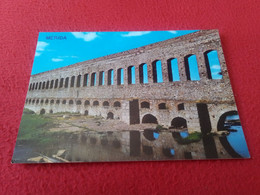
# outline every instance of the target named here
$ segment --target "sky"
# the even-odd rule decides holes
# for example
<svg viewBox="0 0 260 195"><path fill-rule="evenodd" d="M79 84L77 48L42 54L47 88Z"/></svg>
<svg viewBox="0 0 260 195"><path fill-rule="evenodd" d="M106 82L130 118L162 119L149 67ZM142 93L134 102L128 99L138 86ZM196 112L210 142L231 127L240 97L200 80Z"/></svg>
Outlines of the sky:
<svg viewBox="0 0 260 195"><path fill-rule="evenodd" d="M196 30L191 30L177 31L171 30L173 31L141 31L119 32L43 32L39 33L34 62L32 70L32 75L66 66L76 63L100 57L136 48L157 42L177 37L198 31ZM173 74L174 80L179 80L177 73L176 66L177 61L172 63ZM162 74L160 71L161 62L155 65L158 67L158 82L163 82ZM194 72L194 80L199 80L198 75L196 77L196 61L193 69L191 65L191 71ZM216 65L217 61L211 62L212 66ZM147 83L146 76L144 74L144 83ZM135 81L133 76L132 82L134 85ZM147 69L146 65L143 70ZM135 72L131 73L134 76ZM190 62L196 60L196 58Z"/></svg>

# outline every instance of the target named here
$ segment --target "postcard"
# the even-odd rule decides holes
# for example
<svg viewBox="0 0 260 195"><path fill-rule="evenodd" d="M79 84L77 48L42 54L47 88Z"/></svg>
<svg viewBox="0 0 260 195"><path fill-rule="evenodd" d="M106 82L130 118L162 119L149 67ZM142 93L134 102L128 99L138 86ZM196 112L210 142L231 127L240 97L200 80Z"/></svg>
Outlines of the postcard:
<svg viewBox="0 0 260 195"><path fill-rule="evenodd" d="M218 30L189 30L173 31L141 31L119 32L43 32L39 33L35 56L16 144L13 155L12 163L57 163L80 162L135 161L179 160L192 159L221 159L250 158L232 90Z"/></svg>

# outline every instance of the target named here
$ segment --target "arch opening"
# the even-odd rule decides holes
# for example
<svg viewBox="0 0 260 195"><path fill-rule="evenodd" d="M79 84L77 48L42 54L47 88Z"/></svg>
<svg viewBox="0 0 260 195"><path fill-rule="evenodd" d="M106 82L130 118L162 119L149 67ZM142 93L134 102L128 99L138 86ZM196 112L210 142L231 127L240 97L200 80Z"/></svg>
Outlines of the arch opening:
<svg viewBox="0 0 260 195"><path fill-rule="evenodd" d="M158 106L159 109L167 109L166 104L167 103L160 103Z"/></svg>
<svg viewBox="0 0 260 195"><path fill-rule="evenodd" d="M223 75L222 77L221 66L219 60L217 51L215 50L209 50L205 52L204 53L205 62L208 76L209 79L222 79Z"/></svg>
<svg viewBox="0 0 260 195"><path fill-rule="evenodd" d="M99 102L98 101L94 101L93 104L93 106L99 106Z"/></svg>
<svg viewBox="0 0 260 195"><path fill-rule="evenodd" d="M153 82L156 83L161 83L163 82L162 67L161 60L156 60L152 62L153 79Z"/></svg>
<svg viewBox="0 0 260 195"><path fill-rule="evenodd" d="M117 102L114 102L114 107L121 107L121 103L119 101L115 101Z"/></svg>
<svg viewBox="0 0 260 195"><path fill-rule="evenodd" d="M119 68L117 71L117 85L123 85L124 83L124 72L122 68Z"/></svg>
<svg viewBox="0 0 260 195"><path fill-rule="evenodd" d="M196 55L192 54L188 55L184 57L185 68L187 79L188 80L200 80L200 78L198 66Z"/></svg>
<svg viewBox="0 0 260 195"><path fill-rule="evenodd" d="M40 111L40 115L42 115L46 113L45 109L41 109Z"/></svg>
<svg viewBox="0 0 260 195"><path fill-rule="evenodd" d="M142 123L147 123L158 124L157 118L151 114L148 114L144 116L142 120Z"/></svg>
<svg viewBox="0 0 260 195"><path fill-rule="evenodd" d="M88 76L87 72L84 76L84 79L83 86L88 86Z"/></svg>
<svg viewBox="0 0 260 195"><path fill-rule="evenodd" d="M112 69L108 70L108 74L107 83L108 81L107 85L113 85L113 83L114 71L115 70Z"/></svg>
<svg viewBox="0 0 260 195"><path fill-rule="evenodd" d="M109 106L109 102L108 101L104 101L103 104L104 107L108 107Z"/></svg>
<svg viewBox="0 0 260 195"><path fill-rule="evenodd" d="M111 112L110 111L107 115L107 119L114 119L114 114Z"/></svg>
<svg viewBox="0 0 260 195"><path fill-rule="evenodd" d="M70 87L74 87L75 80L75 76L72 76L71 79Z"/></svg>
<svg viewBox="0 0 260 195"><path fill-rule="evenodd" d="M100 71L102 72L99 72L99 83L100 87L102 85L104 85L104 71Z"/></svg>
<svg viewBox="0 0 260 195"><path fill-rule="evenodd" d="M172 58L167 60L168 72L169 81L172 82L176 81L180 81L179 70L178 66L178 62L176 58Z"/></svg>
<svg viewBox="0 0 260 195"><path fill-rule="evenodd" d="M140 65L139 66L139 79L141 84L148 83L148 74L147 65L148 64L144 63Z"/></svg>
<svg viewBox="0 0 260 195"><path fill-rule="evenodd" d="M69 78L68 76L65 80L65 88L68 88L69 82Z"/></svg>
<svg viewBox="0 0 260 195"><path fill-rule="evenodd" d="M81 85L81 75L78 75L77 78L77 82L76 87L80 87Z"/></svg>
<svg viewBox="0 0 260 195"><path fill-rule="evenodd" d="M60 79L59 88L62 88L63 87L64 79L65 78L62 78Z"/></svg>
<svg viewBox="0 0 260 195"><path fill-rule="evenodd" d="M57 88L58 86L58 79L56 79L55 82L54 88Z"/></svg>
<svg viewBox="0 0 260 195"><path fill-rule="evenodd" d="M128 84L135 84L135 67L133 66L129 66L128 69Z"/></svg>
<svg viewBox="0 0 260 195"><path fill-rule="evenodd" d="M171 128L176 129L186 129L187 127L187 123L186 119L185 119L181 117L178 117L174 118L171 122Z"/></svg>
<svg viewBox="0 0 260 195"><path fill-rule="evenodd" d="M90 105L90 101L88 100L86 100L84 104L86 106Z"/></svg>
<svg viewBox="0 0 260 195"><path fill-rule="evenodd" d="M91 86L95 86L96 84L96 73L95 72L91 74Z"/></svg>
<svg viewBox="0 0 260 195"><path fill-rule="evenodd" d="M143 102L141 102L141 108L150 108L150 103L145 101Z"/></svg>

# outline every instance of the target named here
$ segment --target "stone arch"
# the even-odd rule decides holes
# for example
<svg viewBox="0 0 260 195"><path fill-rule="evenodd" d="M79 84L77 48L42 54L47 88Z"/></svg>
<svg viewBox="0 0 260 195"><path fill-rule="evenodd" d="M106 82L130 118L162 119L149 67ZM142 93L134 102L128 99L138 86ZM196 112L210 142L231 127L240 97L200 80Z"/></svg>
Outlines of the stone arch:
<svg viewBox="0 0 260 195"><path fill-rule="evenodd" d="M154 83L159 83L163 82L162 68L162 64L160 60L156 60L152 62L152 66L153 80Z"/></svg>
<svg viewBox="0 0 260 195"><path fill-rule="evenodd" d="M32 104L36 103L35 102L34 98L32 101Z"/></svg>
<svg viewBox="0 0 260 195"><path fill-rule="evenodd" d="M45 89L45 80L42 85L42 89Z"/></svg>
<svg viewBox="0 0 260 195"><path fill-rule="evenodd" d="M46 113L45 109L41 109L40 111L40 115L42 115Z"/></svg>
<svg viewBox="0 0 260 195"><path fill-rule="evenodd" d="M242 156L235 151L227 139L227 136L222 136L224 137L219 137L219 139L221 143L227 152L234 158L241 158ZM238 115L238 112L235 110L230 110L232 111L228 111L222 114L219 118L217 125L217 130L219 131L226 130L229 128L225 127L225 121L227 116L234 115Z"/></svg>
<svg viewBox="0 0 260 195"><path fill-rule="evenodd" d="M143 63L139 65L139 80L141 84L146 83L148 83L148 71L147 64L145 63Z"/></svg>
<svg viewBox="0 0 260 195"><path fill-rule="evenodd" d="M105 85L104 84L104 71L100 71L99 74L99 86Z"/></svg>
<svg viewBox="0 0 260 195"><path fill-rule="evenodd" d="M62 88L63 87L64 79L65 78L62 78L60 79L59 88Z"/></svg>
<svg viewBox="0 0 260 195"><path fill-rule="evenodd" d="M39 89L38 88L38 81L35 86L35 90Z"/></svg>
<svg viewBox="0 0 260 195"><path fill-rule="evenodd" d="M221 65L220 64L217 51L215 50L206 50L208 51L204 52L205 65L206 65L208 79L222 79Z"/></svg>
<svg viewBox="0 0 260 195"><path fill-rule="evenodd" d="M73 100L69 100L69 105L72 105L74 103Z"/></svg>
<svg viewBox="0 0 260 195"><path fill-rule="evenodd" d="M103 104L104 107L108 107L109 106L109 102L108 101L104 101Z"/></svg>
<svg viewBox="0 0 260 195"><path fill-rule="evenodd" d="M48 104L49 102L49 100L47 98L45 101L45 104Z"/></svg>
<svg viewBox="0 0 260 195"><path fill-rule="evenodd" d="M55 83L54 88L58 88L58 83L59 83L57 78L55 81Z"/></svg>
<svg viewBox="0 0 260 195"><path fill-rule="evenodd" d="M85 110L84 115L87 116L89 112L87 111L89 110Z"/></svg>
<svg viewBox="0 0 260 195"><path fill-rule="evenodd" d="M186 119L185 119L181 117L178 117L174 118L171 122L171 128L178 129L186 129L187 127L187 123Z"/></svg>
<svg viewBox="0 0 260 195"><path fill-rule="evenodd" d="M96 84L96 73L95 72L91 74L91 86L95 86Z"/></svg>
<svg viewBox="0 0 260 195"><path fill-rule="evenodd" d="M168 75L170 83L171 82L176 81L180 81L179 70L178 66L178 62L176 58L171 58L167 60Z"/></svg>
<svg viewBox="0 0 260 195"><path fill-rule="evenodd" d="M80 87L81 85L81 75L79 75L78 74L77 79L76 87Z"/></svg>
<svg viewBox="0 0 260 195"><path fill-rule="evenodd" d="M107 119L114 119L114 114L111 112L110 111L107 115Z"/></svg>
<svg viewBox="0 0 260 195"><path fill-rule="evenodd" d="M60 100L56 100L56 104L60 104Z"/></svg>
<svg viewBox="0 0 260 195"><path fill-rule="evenodd" d="M51 114L53 114L53 110L52 109L48 112Z"/></svg>
<svg viewBox="0 0 260 195"><path fill-rule="evenodd" d="M121 85L124 84L124 72L123 68L119 68L117 71L117 85Z"/></svg>
<svg viewBox="0 0 260 195"><path fill-rule="evenodd" d="M29 92L32 88L32 82L29 87Z"/></svg>
<svg viewBox="0 0 260 195"><path fill-rule="evenodd" d="M121 103L119 101L115 101L117 102L114 102L114 107L121 107Z"/></svg>
<svg viewBox="0 0 260 195"><path fill-rule="evenodd" d="M52 99L50 102L50 104L54 104L54 100Z"/></svg>
<svg viewBox="0 0 260 195"><path fill-rule="evenodd" d="M93 106L99 106L99 102L97 100L93 102Z"/></svg>
<svg viewBox="0 0 260 195"><path fill-rule="evenodd" d="M72 76L71 79L70 87L74 87L75 80L75 76Z"/></svg>
<svg viewBox="0 0 260 195"><path fill-rule="evenodd" d="M84 77L83 86L88 86L88 73L84 74Z"/></svg>
<svg viewBox="0 0 260 195"><path fill-rule="evenodd" d="M90 101L88 100L87 99L84 103L85 107L86 106L90 105Z"/></svg>
<svg viewBox="0 0 260 195"><path fill-rule="evenodd" d="M159 109L167 109L166 104L167 103L160 103L158 106Z"/></svg>
<svg viewBox="0 0 260 195"><path fill-rule="evenodd" d="M52 89L54 85L54 80L51 80L50 87L50 89Z"/></svg>
<svg viewBox="0 0 260 195"><path fill-rule="evenodd" d="M231 110L233 111L228 111L222 114L219 118L217 125L217 130L219 131L224 130L228 129L224 127L225 121L227 116L234 115L238 115L238 112L235 110Z"/></svg>
<svg viewBox="0 0 260 195"><path fill-rule="evenodd" d="M47 81L46 84L46 89L49 89L49 81Z"/></svg>
<svg viewBox="0 0 260 195"><path fill-rule="evenodd" d="M33 83L32 88L33 91L35 87L35 83Z"/></svg>
<svg viewBox="0 0 260 195"><path fill-rule="evenodd" d="M128 72L127 70L128 74L128 84L135 84L135 67L134 66L130 66L127 68Z"/></svg>
<svg viewBox="0 0 260 195"><path fill-rule="evenodd" d="M150 103L146 101L142 101L144 102L141 102L141 108L150 108Z"/></svg>
<svg viewBox="0 0 260 195"><path fill-rule="evenodd" d="M40 102L42 105L44 102L43 98Z"/></svg>
<svg viewBox="0 0 260 195"><path fill-rule="evenodd" d="M81 100L77 100L76 103L76 105L81 105L82 104Z"/></svg>
<svg viewBox="0 0 260 195"><path fill-rule="evenodd" d="M41 83L40 81L38 90L40 90L42 85L42 81Z"/></svg>
<svg viewBox="0 0 260 195"><path fill-rule="evenodd" d="M186 56L185 55L184 60L185 68L187 80L200 80L200 77L198 67L197 59L195 54L190 54Z"/></svg>
<svg viewBox="0 0 260 195"><path fill-rule="evenodd" d="M107 84L108 85L113 85L113 81L114 71L115 70L112 69L108 70Z"/></svg>
<svg viewBox="0 0 260 195"><path fill-rule="evenodd" d="M39 104L39 99L37 99L36 102L36 104Z"/></svg>
<svg viewBox="0 0 260 195"><path fill-rule="evenodd" d="M63 99L62 104L66 104L66 100L64 100Z"/></svg>
<svg viewBox="0 0 260 195"><path fill-rule="evenodd" d="M68 88L69 84L69 77L66 77L65 82L65 88Z"/></svg>
<svg viewBox="0 0 260 195"><path fill-rule="evenodd" d="M178 110L181 111L179 110L184 110L184 103L179 103L177 106Z"/></svg>
<svg viewBox="0 0 260 195"><path fill-rule="evenodd" d="M158 124L158 121L156 117L151 114L146 114L142 119L142 123L151 123Z"/></svg>
<svg viewBox="0 0 260 195"><path fill-rule="evenodd" d="M29 104L31 104L31 99L29 99Z"/></svg>

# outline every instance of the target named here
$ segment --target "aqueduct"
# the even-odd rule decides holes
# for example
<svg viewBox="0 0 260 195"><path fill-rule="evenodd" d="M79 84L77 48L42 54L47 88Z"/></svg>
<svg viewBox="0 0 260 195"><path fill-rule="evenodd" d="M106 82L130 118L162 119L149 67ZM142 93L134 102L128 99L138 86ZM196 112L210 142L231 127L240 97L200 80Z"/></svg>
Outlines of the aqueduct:
<svg viewBox="0 0 260 195"><path fill-rule="evenodd" d="M128 124L151 123L157 123L168 127L172 126L178 128L188 128L189 131L201 131L206 132L217 131L217 123L222 114L232 110L237 110L234 99L224 58L219 35L217 30L203 30L190 34L126 51L78 63L31 76L26 101L25 108L31 109L37 113L78 112L82 114L96 116L101 116L107 119L121 120ZM220 79L214 79L210 63L210 59L208 54L213 51L217 53L222 75ZM190 57L194 57L197 71L197 79L194 79L194 71L191 71L194 64L191 64ZM176 80L176 73L178 76Z"/></svg>

